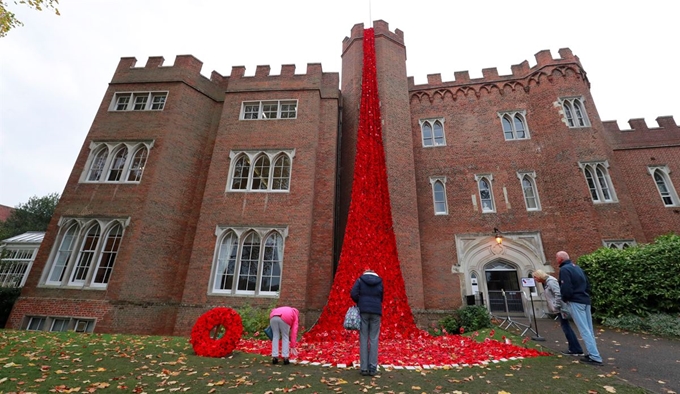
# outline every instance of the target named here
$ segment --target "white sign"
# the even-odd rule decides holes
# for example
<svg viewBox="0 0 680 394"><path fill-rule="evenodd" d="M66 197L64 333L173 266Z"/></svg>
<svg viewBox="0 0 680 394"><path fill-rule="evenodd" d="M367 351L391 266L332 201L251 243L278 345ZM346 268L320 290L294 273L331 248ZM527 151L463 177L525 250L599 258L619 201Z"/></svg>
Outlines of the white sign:
<svg viewBox="0 0 680 394"><path fill-rule="evenodd" d="M522 286L525 287L535 287L535 282L534 278L530 277L531 278L521 278Z"/></svg>

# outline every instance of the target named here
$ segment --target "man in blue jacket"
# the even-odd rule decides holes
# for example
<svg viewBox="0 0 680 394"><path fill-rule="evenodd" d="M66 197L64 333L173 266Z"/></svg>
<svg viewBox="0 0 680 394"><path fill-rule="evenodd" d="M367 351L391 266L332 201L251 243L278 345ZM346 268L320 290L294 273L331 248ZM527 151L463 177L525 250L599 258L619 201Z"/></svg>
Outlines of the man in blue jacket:
<svg viewBox="0 0 680 394"><path fill-rule="evenodd" d="M556 259L560 269L559 273L560 289L562 300L567 306L579 331L579 332L589 354L580 359L582 362L597 365L603 365L603 360L597 348L592 321L590 291L591 291L589 282L583 270L572 262L568 254L564 251L561 251L556 254Z"/></svg>
<svg viewBox="0 0 680 394"><path fill-rule="evenodd" d="M383 291L383 283L381 278L373 271L369 269L364 272L356 281L351 290L350 295L352 299L357 305L359 309L361 317L360 336L360 365L361 375L366 376L373 376L377 373L378 355L378 341L379 337L382 311Z"/></svg>

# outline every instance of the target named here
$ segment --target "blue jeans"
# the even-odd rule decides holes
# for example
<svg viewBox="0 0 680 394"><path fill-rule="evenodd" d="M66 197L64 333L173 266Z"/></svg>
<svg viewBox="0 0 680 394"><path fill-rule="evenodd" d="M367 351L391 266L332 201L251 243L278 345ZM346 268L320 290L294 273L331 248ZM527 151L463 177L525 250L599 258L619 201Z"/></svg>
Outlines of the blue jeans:
<svg viewBox="0 0 680 394"><path fill-rule="evenodd" d="M601 357L597 348L592 321L591 309L591 305L587 304L582 304L573 302L569 302L567 305L581 336L590 357L592 359L599 362L603 361L602 357Z"/></svg>
<svg viewBox="0 0 680 394"><path fill-rule="evenodd" d="M360 371L376 372L378 363L378 344L381 320L381 315L370 313L361 313L360 342Z"/></svg>
<svg viewBox="0 0 680 394"><path fill-rule="evenodd" d="M282 338L282 356L285 358L289 358L290 346L290 326L282 320L280 316L275 316L270 319L270 324L272 328L273 333L272 344L272 357L278 358L279 354L279 339Z"/></svg>
<svg viewBox="0 0 680 394"><path fill-rule="evenodd" d="M583 353L582 347L581 347L575 334L571 327L568 319L564 319L561 313L558 313L558 318L560 322L562 330L563 331L568 342L568 351L571 353L575 353L579 354Z"/></svg>

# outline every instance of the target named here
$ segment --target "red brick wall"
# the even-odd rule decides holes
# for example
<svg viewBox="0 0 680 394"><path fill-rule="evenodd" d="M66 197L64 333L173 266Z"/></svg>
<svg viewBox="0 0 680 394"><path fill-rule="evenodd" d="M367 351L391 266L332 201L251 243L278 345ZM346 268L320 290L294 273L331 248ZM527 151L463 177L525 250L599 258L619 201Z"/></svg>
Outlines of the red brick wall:
<svg viewBox="0 0 680 394"><path fill-rule="evenodd" d="M203 310L192 305L223 305L236 307L247 304L266 307L273 304L294 306L303 311L310 309L319 311L323 307L332 282L334 220L334 199L339 91L337 74L323 74L318 65L308 65L307 74L271 76L267 67L259 66L254 77L244 77L241 68L234 68L227 90L208 175L192 254L182 301L185 306L180 314L176 332L186 332L186 324L193 321ZM259 298L225 295L208 295L217 238L214 231L217 226L260 227L287 227L280 298ZM229 175L231 151L258 150L295 150L292 166L290 189L289 193L259 193L225 192ZM263 120L239 121L242 101L277 100L298 99L298 119Z"/></svg>

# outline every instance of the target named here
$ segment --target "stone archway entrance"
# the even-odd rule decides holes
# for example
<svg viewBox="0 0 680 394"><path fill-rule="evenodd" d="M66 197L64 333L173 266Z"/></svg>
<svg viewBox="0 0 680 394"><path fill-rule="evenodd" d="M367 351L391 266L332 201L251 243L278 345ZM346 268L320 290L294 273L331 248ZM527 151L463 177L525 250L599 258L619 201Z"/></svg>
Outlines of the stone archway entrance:
<svg viewBox="0 0 680 394"><path fill-rule="evenodd" d="M523 291L519 279L538 269L542 269L547 272L553 272L552 268L546 261L539 232L503 232L502 244L498 244L492 234L457 234L455 238L458 263L452 266L452 273L460 273L462 297L473 295L478 299L484 299L484 304L491 313L505 314L505 301L503 297L504 291L508 300L508 312L513 313L527 313L523 304Z"/></svg>

